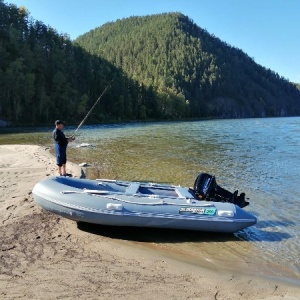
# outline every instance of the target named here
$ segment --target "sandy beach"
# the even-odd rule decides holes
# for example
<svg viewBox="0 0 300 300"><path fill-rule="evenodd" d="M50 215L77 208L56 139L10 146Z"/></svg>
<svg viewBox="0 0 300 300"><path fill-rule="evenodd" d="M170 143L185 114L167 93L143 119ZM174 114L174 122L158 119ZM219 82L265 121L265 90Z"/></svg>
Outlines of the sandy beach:
<svg viewBox="0 0 300 300"><path fill-rule="evenodd" d="M85 227L74 222L46 212L36 205L30 192L37 181L57 173L55 160L46 147L30 145L0 145L0 234L1 238L0 251L0 299L167 299L289 299L293 300L300 299L300 287L275 279L259 276L250 276L242 273L225 270L205 263L197 265L180 259L180 255L176 256L156 249L155 244L139 242L122 238L114 238L119 229L103 228L97 231L92 225ZM68 162L68 172L79 178L82 174L81 167ZM115 231L112 235L110 231Z"/></svg>

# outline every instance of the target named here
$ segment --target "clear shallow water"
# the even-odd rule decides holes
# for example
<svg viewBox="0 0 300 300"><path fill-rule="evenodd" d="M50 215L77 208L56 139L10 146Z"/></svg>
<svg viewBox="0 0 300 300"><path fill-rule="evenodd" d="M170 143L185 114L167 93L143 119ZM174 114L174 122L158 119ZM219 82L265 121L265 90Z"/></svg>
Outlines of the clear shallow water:
<svg viewBox="0 0 300 300"><path fill-rule="evenodd" d="M207 254L208 260L212 257L225 266L224 259L231 262L246 263L245 259L253 258L253 267L268 272L272 264L276 264L273 274L277 276L285 274L300 276L300 163L300 118L274 118L268 119L221 120L192 122L139 124L95 127L83 129L77 139L77 143L87 142L93 144L94 148L85 149L72 148L72 155L90 160L98 169L97 177L106 177L133 180L143 180L157 182L165 182L187 186L192 186L195 178L199 172L207 172L215 175L219 184L233 191L237 189L245 192L250 199L250 205L247 209L255 214L259 220L257 225L236 234L237 240L230 243L216 242L216 253L212 256L210 245L205 251L203 243L192 242L187 249L186 244L179 248L196 255L199 250ZM225 248L231 256L224 257L217 252ZM251 269L251 262L246 267ZM242 240L248 243L238 242Z"/></svg>
<svg viewBox="0 0 300 300"><path fill-rule="evenodd" d="M232 191L237 189L250 198L250 206L246 208L258 217L258 224L232 236L201 233L185 233L158 231L145 231L132 233L136 237L117 231L120 239L138 240L156 246L160 249L169 249L176 253L183 253L195 263L205 260L211 264L231 269L234 266L245 271L285 278L292 278L300 285L300 171L300 118L272 118L264 119L219 120L192 122L131 124L98 126L85 126L80 130L75 143L69 146L68 154L70 159L77 162L87 162L96 166L96 171L88 173L89 177L153 181L192 186L198 173L207 172L216 176L218 184ZM18 135L18 141L26 143L26 139L51 146L52 147L51 135L46 131L33 134ZM76 148L80 143L91 143L93 148ZM71 133L74 129L70 127L64 131ZM12 137L8 134L5 139L9 141ZM0 135L0 143L4 143L3 137ZM116 238L116 233L111 234Z"/></svg>

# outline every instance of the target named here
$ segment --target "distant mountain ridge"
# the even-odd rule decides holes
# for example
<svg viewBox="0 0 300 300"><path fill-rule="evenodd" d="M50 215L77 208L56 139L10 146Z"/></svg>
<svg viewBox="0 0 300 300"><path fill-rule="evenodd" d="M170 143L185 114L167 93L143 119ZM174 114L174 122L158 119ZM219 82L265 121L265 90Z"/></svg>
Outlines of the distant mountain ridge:
<svg viewBox="0 0 300 300"><path fill-rule="evenodd" d="M105 24L77 38L75 42L90 53L107 60L122 70L131 78L139 82L160 95L161 107L165 114L172 116L177 109L185 113L181 116L190 117L255 117L300 115L300 92L296 86L274 72L261 66L241 50L227 44L198 26L186 16L180 13L166 13L141 17L132 17ZM173 102L171 109L167 104L169 100Z"/></svg>

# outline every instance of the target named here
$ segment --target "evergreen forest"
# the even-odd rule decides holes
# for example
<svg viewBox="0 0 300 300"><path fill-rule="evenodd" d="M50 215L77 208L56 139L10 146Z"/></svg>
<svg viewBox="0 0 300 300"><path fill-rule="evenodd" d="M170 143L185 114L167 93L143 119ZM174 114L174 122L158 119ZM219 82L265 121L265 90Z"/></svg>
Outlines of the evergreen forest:
<svg viewBox="0 0 300 300"><path fill-rule="evenodd" d="M0 119L17 126L30 125L43 125L54 124L54 120L59 119L66 120L68 124L78 124L84 117L107 86L111 84L95 108L87 121L93 123L138 120L144 120L148 118L154 118L150 111L151 102L155 100L155 95L151 89L147 89L137 81L131 79L119 69L105 59L90 54L85 50L72 42L67 34L58 34L55 29L31 18L26 8L13 5L6 5L0 0ZM149 109L146 114L146 104L147 100Z"/></svg>
<svg viewBox="0 0 300 300"><path fill-rule="evenodd" d="M198 26L190 19L180 13L167 13L142 17L132 17L105 24L77 38L76 42L92 54L106 59L121 69L132 78L151 88L158 94L175 103L171 96L176 96L177 103L166 112L170 116L175 115L178 110L190 117L254 117L300 115L300 96L296 86L276 73L261 66L241 50L227 44ZM184 103L189 105L184 108Z"/></svg>
<svg viewBox="0 0 300 300"><path fill-rule="evenodd" d="M8 121L15 125L32 125L53 124L54 119L62 119L70 123L78 123L86 114L107 86L109 87L89 118L90 123L148 120L176 120L193 118L231 118L300 115L300 92L299 87L276 73L259 65L244 52L227 44L198 26L186 16L179 13L170 13L140 17L132 17L108 23L85 34L72 41L67 34L60 34L54 29L32 18L26 8L4 3L0 0L0 119Z"/></svg>

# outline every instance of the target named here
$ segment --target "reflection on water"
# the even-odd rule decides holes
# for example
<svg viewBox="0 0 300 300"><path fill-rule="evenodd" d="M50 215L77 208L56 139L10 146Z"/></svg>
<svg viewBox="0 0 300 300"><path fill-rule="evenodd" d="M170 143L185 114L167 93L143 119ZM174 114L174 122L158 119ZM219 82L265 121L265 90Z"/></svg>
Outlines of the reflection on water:
<svg viewBox="0 0 300 300"><path fill-rule="evenodd" d="M201 258L205 257L211 261L215 261L224 266L229 267L226 261L257 271L263 262L274 271L276 265L280 267L277 275L298 277L300 281L300 263L299 259L300 241L300 199L299 169L300 153L300 118L272 118L268 119L219 120L192 122L182 122L85 126L80 130L75 142L69 145L68 155L71 160L79 163L86 162L95 166L87 171L88 178L103 178L159 182L192 186L198 173L207 172L216 176L218 184L232 191L237 189L250 198L250 206L246 208L257 216L259 221L257 225L240 232L235 235L219 237L201 233L190 233L184 236L176 231L171 234L158 231L145 230L142 242L159 244ZM0 143L30 143L34 142L52 147L51 133L52 127L34 134L0 135ZM124 234L124 239L132 240L132 236L143 236L130 229L130 236ZM76 148L80 143L89 143L94 146L90 148ZM97 227L99 233L105 235L107 229ZM70 127L65 129L67 135L75 130ZM123 239L119 234L117 238Z"/></svg>

